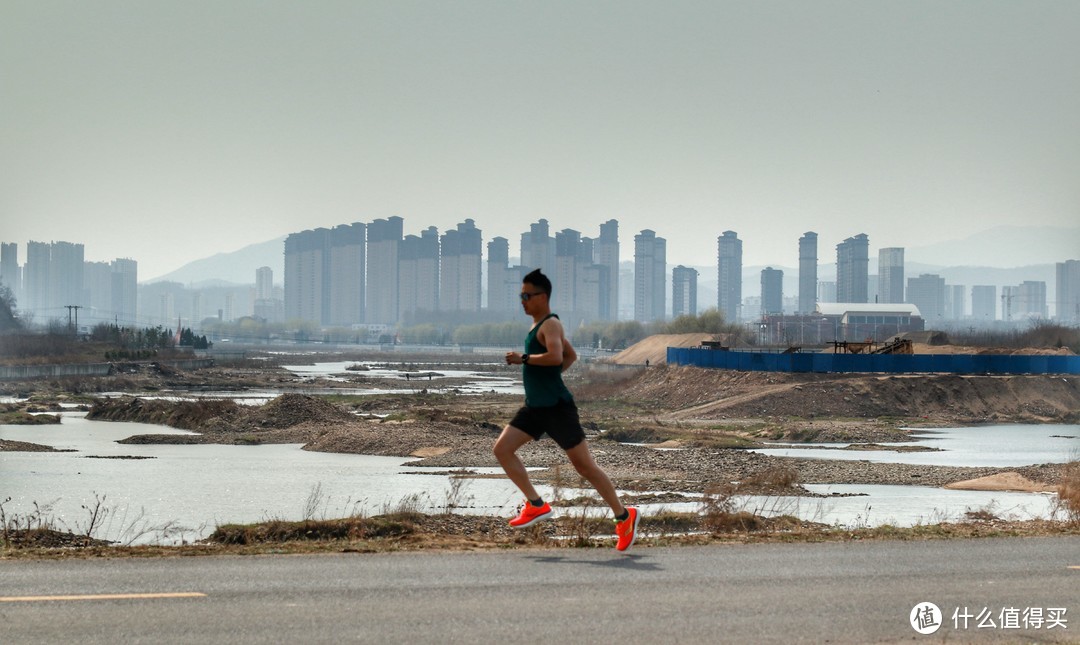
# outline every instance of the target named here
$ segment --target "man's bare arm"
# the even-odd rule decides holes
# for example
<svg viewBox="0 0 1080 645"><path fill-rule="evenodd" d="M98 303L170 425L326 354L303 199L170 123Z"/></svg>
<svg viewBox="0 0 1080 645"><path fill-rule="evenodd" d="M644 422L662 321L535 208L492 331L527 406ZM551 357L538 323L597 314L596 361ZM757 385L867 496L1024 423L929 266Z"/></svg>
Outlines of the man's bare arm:
<svg viewBox="0 0 1080 645"><path fill-rule="evenodd" d="M543 323L537 333L537 340L548 349L545 353L537 354L529 354L529 364L537 366L563 366L565 359L565 338L561 324L556 318L550 318ZM515 352L508 352L506 356L507 364L522 364L522 354Z"/></svg>
<svg viewBox="0 0 1080 645"><path fill-rule="evenodd" d="M563 340L563 356L562 371L564 372L571 367L572 364L576 361L578 357L569 340L564 337Z"/></svg>

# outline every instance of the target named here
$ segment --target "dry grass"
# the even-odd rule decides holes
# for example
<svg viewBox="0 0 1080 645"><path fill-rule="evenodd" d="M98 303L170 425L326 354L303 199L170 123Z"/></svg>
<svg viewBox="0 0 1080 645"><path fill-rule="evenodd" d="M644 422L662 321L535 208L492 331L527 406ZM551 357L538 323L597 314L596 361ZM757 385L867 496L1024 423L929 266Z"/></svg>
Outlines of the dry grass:
<svg viewBox="0 0 1080 645"><path fill-rule="evenodd" d="M1070 523L1080 524L1080 461L1075 460L1065 465L1057 488L1058 498L1058 507Z"/></svg>
<svg viewBox="0 0 1080 645"><path fill-rule="evenodd" d="M313 520L291 521L273 520L261 523L244 525L232 524L220 526L207 538L208 542L229 545L277 544L296 541L331 541L397 538L417 531L416 517L410 514L372 518L362 518L358 517L332 520Z"/></svg>
<svg viewBox="0 0 1080 645"><path fill-rule="evenodd" d="M560 522L544 522L523 531L508 529L505 518L440 514L436 515L395 516L295 522L270 521L258 524L223 527L218 539L176 546L83 546L74 549L64 545L12 544L0 548L0 559L54 559L110 557L170 557L200 555L247 555L312 553L370 553L443 550L448 551L573 548L612 548L613 541L591 538L578 543ZM713 526L714 530L706 529L704 516L696 513L664 513L644 517L639 528L642 534L635 546L635 550L656 546L687 546L732 543L806 543L881 540L965 539L989 537L1047 537L1080 535L1080 523L1040 520L942 523L903 527L886 526L853 529L825 526L788 517L760 518L750 521L735 511L730 527ZM592 518L598 535L611 535L611 518Z"/></svg>

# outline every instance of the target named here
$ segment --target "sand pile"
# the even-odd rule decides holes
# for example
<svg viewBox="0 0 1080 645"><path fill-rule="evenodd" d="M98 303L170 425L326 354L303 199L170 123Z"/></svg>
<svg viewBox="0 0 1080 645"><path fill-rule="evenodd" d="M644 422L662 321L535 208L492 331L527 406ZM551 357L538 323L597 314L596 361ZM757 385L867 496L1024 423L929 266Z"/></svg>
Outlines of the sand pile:
<svg viewBox="0 0 1080 645"><path fill-rule="evenodd" d="M1047 484L1033 481L1016 472L1010 471L978 478L950 483L943 487L949 489L983 491L1008 491L1031 492L1055 492L1057 487Z"/></svg>
<svg viewBox="0 0 1080 645"><path fill-rule="evenodd" d="M653 335L642 340L611 358L611 362L622 365L645 365L647 360L652 365L666 364L667 347L693 347L702 345L703 341L713 340L716 335L704 333L692 333L690 334L669 334Z"/></svg>

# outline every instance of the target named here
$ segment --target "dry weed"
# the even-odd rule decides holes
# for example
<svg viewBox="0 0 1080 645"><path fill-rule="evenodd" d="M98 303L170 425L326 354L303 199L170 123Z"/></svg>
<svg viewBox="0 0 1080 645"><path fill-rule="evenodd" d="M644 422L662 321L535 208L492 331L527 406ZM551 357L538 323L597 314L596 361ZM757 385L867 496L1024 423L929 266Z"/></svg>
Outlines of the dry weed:
<svg viewBox="0 0 1080 645"><path fill-rule="evenodd" d="M1058 508L1062 511L1069 522L1080 523L1080 461L1073 460L1064 466L1057 490L1058 494Z"/></svg>

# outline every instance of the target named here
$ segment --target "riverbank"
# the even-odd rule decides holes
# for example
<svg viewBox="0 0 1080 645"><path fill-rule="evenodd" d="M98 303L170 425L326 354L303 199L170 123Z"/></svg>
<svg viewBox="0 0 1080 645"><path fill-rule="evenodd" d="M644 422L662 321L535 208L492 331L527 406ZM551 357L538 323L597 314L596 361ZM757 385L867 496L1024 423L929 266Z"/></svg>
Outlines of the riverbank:
<svg viewBox="0 0 1080 645"><path fill-rule="evenodd" d="M686 368L600 369L574 370L571 380L595 457L633 504L667 504L681 500L680 494L716 496L822 497L820 485L851 484L915 486L985 490L1054 490L1063 478L1063 464L1029 464L1013 467L942 466L778 457L750 451L779 442L801 445L824 442L850 444L849 449L910 451L914 446L882 444L911 442L919 428L1010 422L1074 423L1080 406L1076 377L901 377L751 374ZM521 403L520 396L490 392L466 395L418 385L404 393L356 395L359 384L386 383L359 369L342 376L304 375L273 365L248 365L197 371L114 376L88 390L82 382L22 384L30 394L9 405L13 411L71 409L76 404L90 405L89 419L158 424L191 431L186 434L133 434L120 444L302 444L307 451L417 458L408 466L453 468L455 480L502 478L479 470L498 467L490 449L502 427ZM440 531L465 544L479 535L495 545L520 544L521 535L505 535L505 518L454 515L443 521L464 528L453 529L425 519L410 534L417 543L444 544ZM548 440L525 445L520 454L538 483L565 489L581 486L561 450ZM836 527L776 526L755 515L742 518L741 540L762 527L764 539L829 539ZM654 531L665 539L715 532L682 518L669 529ZM241 395L252 390L283 393L263 405L242 405L221 395L229 391ZM439 362L395 365L403 373L428 372L434 383ZM44 450L48 445L2 441L0 451ZM468 367L506 378L505 365L480 363ZM582 499L565 502L568 518L596 501ZM125 379L136 378L138 396L116 395ZM561 527L555 539L564 542L573 536ZM406 548L390 539L377 548Z"/></svg>
<svg viewBox="0 0 1080 645"><path fill-rule="evenodd" d="M571 380L596 458L621 489L700 492L717 485L760 480L765 473L785 472L789 494L809 494L804 484L877 484L941 486L1013 473L1039 486L1054 486L1061 477L1060 464L1032 464L1017 468L938 466L773 457L747 451L779 441L794 443L842 442L865 448L912 440L912 429L997 422L1071 423L1080 416L1080 377L965 377L928 375L904 377L746 373L681 367L629 370L582 369ZM406 395L307 395L303 391L345 391L371 379L361 371L341 379L300 375L273 364L244 366L111 377L103 390L120 378L138 378L139 390L166 397L158 399L75 392L58 381L32 385L35 393L23 406L74 400L92 402L88 418L158 424L192 431L199 434L134 435L122 443L242 444L299 443L313 451L423 458L414 465L456 468L490 468L498 465L490 451L494 439L521 402L519 396L488 393L464 396L420 388ZM551 442L541 441L522 448L521 456L541 483L566 476L565 457ZM239 390L271 387L289 392L262 406L244 406L229 400L169 400L182 395L226 386ZM480 361L469 368L505 376L505 365ZM440 364L430 358L422 366L426 372ZM400 370L417 370L416 365L401 363ZM776 483L765 483L762 489L772 492Z"/></svg>
<svg viewBox="0 0 1080 645"><path fill-rule="evenodd" d="M194 543L171 546L153 545L135 546L109 545L69 533L45 532L0 549L0 560L138 557L171 557L227 555L280 555L322 553L376 553L437 550L464 551L523 549L593 548L610 549L614 544L610 520L583 521L570 515L517 532L506 527L506 518L451 514L397 513L383 516L295 522L270 522L222 527L213 538ZM720 518L691 514L643 517L634 549L653 547L738 544L847 542L873 540L927 540L950 539L1061 537L1080 535L1080 524L1045 520L1005 521L975 513L964 522L924 524L912 527L829 527L787 518L762 518L747 514L733 514Z"/></svg>

